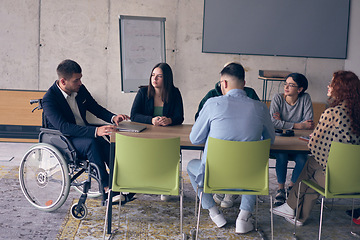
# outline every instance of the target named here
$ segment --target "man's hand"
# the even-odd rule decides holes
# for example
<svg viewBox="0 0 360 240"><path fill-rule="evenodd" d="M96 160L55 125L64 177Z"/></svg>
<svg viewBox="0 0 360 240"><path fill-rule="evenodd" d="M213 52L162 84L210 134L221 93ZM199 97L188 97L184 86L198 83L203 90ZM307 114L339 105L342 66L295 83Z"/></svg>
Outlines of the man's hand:
<svg viewBox="0 0 360 240"><path fill-rule="evenodd" d="M130 120L130 117L124 114L120 114L118 115L113 118L113 121L117 126L121 121L126 120Z"/></svg>
<svg viewBox="0 0 360 240"><path fill-rule="evenodd" d="M103 125L105 126L98 127L97 130L96 135L98 136L102 136L109 135L113 132L116 132L117 130L116 126L112 125Z"/></svg>

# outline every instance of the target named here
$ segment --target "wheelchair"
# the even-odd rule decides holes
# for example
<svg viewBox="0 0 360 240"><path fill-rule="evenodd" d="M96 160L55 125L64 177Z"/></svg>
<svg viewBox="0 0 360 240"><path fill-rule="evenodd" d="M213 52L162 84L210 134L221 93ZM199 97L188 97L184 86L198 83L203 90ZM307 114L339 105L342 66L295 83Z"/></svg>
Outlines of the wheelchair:
<svg viewBox="0 0 360 240"><path fill-rule="evenodd" d="M71 185L79 192L82 193L78 202L71 206L71 215L76 219L84 219L87 215L88 211L85 202L87 197L92 198L102 196L102 206L106 205L106 197L101 182L99 169L96 164L91 163L86 159L79 159L73 146L69 139L63 134L60 131L46 128L44 113L42 113L42 127L39 134L39 142L28 149L21 161L19 169L19 178L22 191L28 201L36 208L43 211L50 212L54 211L61 207L67 199ZM39 104L31 111L42 110L42 98L35 100L31 100L29 104Z"/></svg>

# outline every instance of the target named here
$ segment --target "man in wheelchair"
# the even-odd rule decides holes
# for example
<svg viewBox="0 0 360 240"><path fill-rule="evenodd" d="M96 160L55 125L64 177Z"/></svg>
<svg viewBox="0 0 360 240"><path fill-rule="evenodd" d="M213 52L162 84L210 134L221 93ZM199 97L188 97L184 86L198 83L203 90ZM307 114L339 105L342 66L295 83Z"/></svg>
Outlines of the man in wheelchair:
<svg viewBox="0 0 360 240"><path fill-rule="evenodd" d="M88 91L81 81L82 75L82 70L79 64L72 60L67 59L63 61L58 65L57 70L58 79L54 83L47 91L42 100L42 104L45 124L48 128L58 130L63 134L68 136L76 151L78 158L83 159L87 159L92 163L96 164L100 172L101 183L106 194L109 184L109 175L106 169L106 165L109 166L109 160L110 148L109 141L105 138L117 129L115 125L94 126L88 123L86 119L86 111L88 111L98 118L110 123L118 125L121 121L130 119L128 115L122 114L117 115L109 111L97 103Z"/></svg>

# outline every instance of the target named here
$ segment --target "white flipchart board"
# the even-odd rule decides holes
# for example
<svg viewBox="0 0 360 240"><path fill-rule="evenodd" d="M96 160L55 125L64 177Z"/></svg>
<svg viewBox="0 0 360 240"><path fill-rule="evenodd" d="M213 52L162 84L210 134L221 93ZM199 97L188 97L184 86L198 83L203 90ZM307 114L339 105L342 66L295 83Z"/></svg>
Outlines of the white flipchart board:
<svg viewBox="0 0 360 240"><path fill-rule="evenodd" d="M136 92L139 86L148 85L151 72L152 69L157 63L166 61L165 56L165 18L143 17L119 15L120 39L120 48L121 70L121 92Z"/></svg>

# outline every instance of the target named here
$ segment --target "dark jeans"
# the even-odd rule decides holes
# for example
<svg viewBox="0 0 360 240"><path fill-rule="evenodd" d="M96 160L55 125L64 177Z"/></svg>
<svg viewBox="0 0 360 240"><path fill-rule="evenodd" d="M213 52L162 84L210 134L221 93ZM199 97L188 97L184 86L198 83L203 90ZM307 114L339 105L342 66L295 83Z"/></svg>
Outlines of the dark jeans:
<svg viewBox="0 0 360 240"><path fill-rule="evenodd" d="M79 158L86 159L93 163L97 165L100 171L101 180L103 187L109 187L109 175L106 169L106 164L109 168L110 143L106 141L103 137L91 138L86 138L81 137L77 138L70 138L75 148Z"/></svg>

